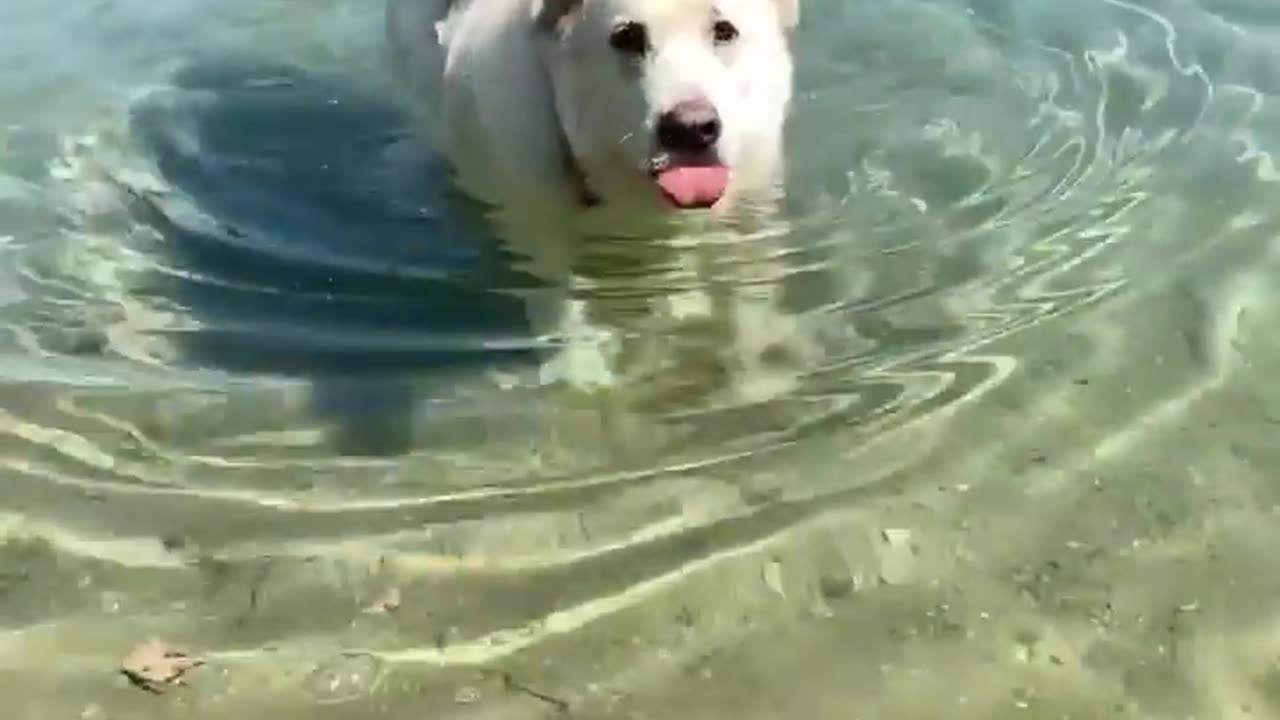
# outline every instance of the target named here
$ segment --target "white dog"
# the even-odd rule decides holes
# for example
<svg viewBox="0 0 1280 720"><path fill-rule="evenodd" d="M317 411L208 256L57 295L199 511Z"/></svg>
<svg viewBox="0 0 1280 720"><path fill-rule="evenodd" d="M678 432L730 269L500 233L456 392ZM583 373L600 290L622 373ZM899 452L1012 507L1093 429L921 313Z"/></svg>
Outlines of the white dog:
<svg viewBox="0 0 1280 720"><path fill-rule="evenodd" d="M781 189L783 130L791 99L793 70L787 35L798 19L798 0L390 0L387 29L394 68L431 141L453 166L460 189L498 210L516 251L529 257L533 270L564 290L563 296L540 302L530 318L539 332L585 324L614 325L599 301L574 293L572 279L583 272L576 264L590 244L592 229L610 237L667 234L673 226L696 224L701 234L736 225L772 205ZM776 366L779 333L774 294L760 283L727 304L707 290L714 281L700 277L700 292L671 295L663 311L667 316L714 315L725 328L717 342ZM605 381L617 375L615 359L601 357L598 377ZM703 267L692 274L705 273L705 255L694 254L678 262ZM739 371L757 362L738 358Z"/></svg>

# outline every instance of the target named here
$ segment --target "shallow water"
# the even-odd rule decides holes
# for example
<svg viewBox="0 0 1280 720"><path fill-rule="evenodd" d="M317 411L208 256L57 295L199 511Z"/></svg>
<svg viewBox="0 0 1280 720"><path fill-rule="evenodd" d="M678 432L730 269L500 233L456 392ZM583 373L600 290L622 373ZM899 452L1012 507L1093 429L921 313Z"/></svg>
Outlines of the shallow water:
<svg viewBox="0 0 1280 720"><path fill-rule="evenodd" d="M1261 0L959 0L809 1L798 41L799 87L789 146L789 234L779 283L821 349L796 388L769 403L721 402L645 411L621 408L542 383L518 294L540 287L415 147L384 87L378 2L108 1L93 3L9 3L0 9L0 609L0 692L12 718L330 717L585 718L1236 718L1280 716L1280 578L1276 548L1280 344L1274 146L1280 139L1280 7ZM156 696L131 688L115 670L132 645L150 636L181 644L207 660L184 687ZM630 247L598 283L624 318L674 285L662 262Z"/></svg>

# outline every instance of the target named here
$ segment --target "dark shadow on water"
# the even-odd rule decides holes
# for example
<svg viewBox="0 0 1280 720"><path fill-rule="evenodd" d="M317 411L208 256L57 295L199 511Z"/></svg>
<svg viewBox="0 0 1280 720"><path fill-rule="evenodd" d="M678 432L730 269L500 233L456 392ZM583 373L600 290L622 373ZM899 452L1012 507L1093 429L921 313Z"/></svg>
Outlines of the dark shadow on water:
<svg viewBox="0 0 1280 720"><path fill-rule="evenodd" d="M134 140L153 161L180 201L151 203L146 220L164 235L163 266L142 290L178 304L202 328L172 337L184 362L238 371L304 377L314 385L315 411L335 424L337 450L348 454L393 454L406 450L417 396L445 391L455 373L534 359L522 302L506 290L534 285L534 279L516 272L483 221L483 213L451 192L446 171L408 135L407 118L388 100L347 79L313 75L294 68L223 60L192 64L172 77L172 86L148 94L134 106L130 121Z"/></svg>

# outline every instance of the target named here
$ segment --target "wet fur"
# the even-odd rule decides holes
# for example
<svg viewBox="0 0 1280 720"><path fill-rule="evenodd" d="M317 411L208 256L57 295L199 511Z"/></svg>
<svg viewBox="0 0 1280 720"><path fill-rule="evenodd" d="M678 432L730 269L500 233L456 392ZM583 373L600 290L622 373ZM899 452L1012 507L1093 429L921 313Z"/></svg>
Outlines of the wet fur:
<svg viewBox="0 0 1280 720"><path fill-rule="evenodd" d="M759 396L763 374L773 377L779 356L779 338L794 336L795 320L780 309L780 290L771 284L703 280L698 290L650 299L638 325L636 307L615 307L599 297L577 292L577 281L590 271L580 262L593 234L649 236L696 232L663 206L649 178L637 170L649 151L654 110L692 90L713 98L725 120L725 159L735 178L720 214L720 229L729 231L771 207L781 189L783 125L790 101L791 61L786 34L797 18L796 0L388 0L387 31L392 64L405 98L415 106L426 140L450 160L460 190L490 205L516 252L530 258L529 269L550 281L556 290L530 300L530 320L537 333L580 335L665 327L652 335L688 333L705 336L697 342L721 367L711 373L743 395ZM637 79L610 51L607 34L617 15L638 14L672 40ZM569 343L558 376L577 384L609 384L633 359L636 347ZM742 46L725 50L700 45L692 32L715 3L741 27ZM685 266L696 276L727 264L707 260L709 247L730 247L722 240L660 260ZM583 183L600 199L598 208L584 202ZM676 359L675 376L687 372Z"/></svg>

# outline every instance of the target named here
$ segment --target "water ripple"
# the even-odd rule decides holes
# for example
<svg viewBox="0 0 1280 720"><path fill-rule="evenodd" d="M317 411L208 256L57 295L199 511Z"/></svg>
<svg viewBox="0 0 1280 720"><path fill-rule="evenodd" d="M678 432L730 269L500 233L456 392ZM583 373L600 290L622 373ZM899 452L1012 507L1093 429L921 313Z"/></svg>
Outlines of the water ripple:
<svg viewBox="0 0 1280 720"><path fill-rule="evenodd" d="M225 664L265 665L321 636L353 649L294 684L337 701L376 691L389 665L485 666L592 633L599 622L663 604L662 598L772 551L873 500L939 481L928 448L951 447L944 431L966 423L987 432L985 449L952 453L973 464L1030 435L971 409L1018 402L1015 389L1036 386L1024 402L1053 418L1079 379L1039 376L1043 363L1110 363L1104 349L1125 342L1083 320L1138 306L1191 262L1214 267L1255 252L1278 223L1257 184L1278 178L1271 159L1275 78L1263 62L1275 55L1252 29L1269 11L1116 0L1083 3L903 0L832 5L827 20L804 28L785 228L693 245L603 238L590 249L591 275L580 291L631 346L657 356L678 351L656 309L721 286L782 301L817 351L788 392L768 398L697 397L685 386L649 388L651 367L637 360L634 394L583 396L543 382L536 364L553 342L530 336L521 299L547 290L490 231L480 210L450 193L437 165L415 159L399 112L381 96L341 78L275 64L193 64L134 102L122 122L65 139L51 170L56 213L19 241L0 246L17 276L1 307L0 447L2 526L51 544L57 557L166 579L135 614L187 622L169 606L193 601L219 621L190 621ZM402 616L383 629L352 623L350 608L389 581L431 617ZM1216 373L1220 341L1188 337L1196 373ZM29 640L78 627L53 609L24 625ZM1225 199L1188 210L1186 200L1214 189ZM1035 333L1065 346L1056 354L1027 345ZM694 258L714 257L714 271L690 271ZM1193 291L1187 310L1210 316ZM1091 433L1126 423L1119 415Z"/></svg>

